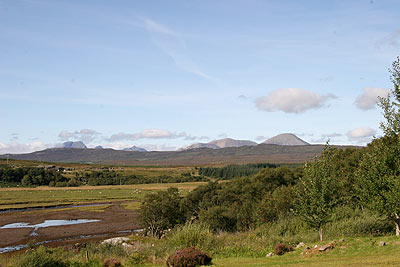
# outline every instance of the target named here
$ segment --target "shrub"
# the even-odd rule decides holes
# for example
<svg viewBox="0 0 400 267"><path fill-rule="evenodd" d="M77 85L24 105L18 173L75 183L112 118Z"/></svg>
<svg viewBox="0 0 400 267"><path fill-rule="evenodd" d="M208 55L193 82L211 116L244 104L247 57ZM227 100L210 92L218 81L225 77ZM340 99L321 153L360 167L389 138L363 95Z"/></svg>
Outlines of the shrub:
<svg viewBox="0 0 400 267"><path fill-rule="evenodd" d="M37 250L29 251L19 259L16 265L18 267L66 267L69 265L63 259L64 254L62 248L56 249L47 248L41 245Z"/></svg>
<svg viewBox="0 0 400 267"><path fill-rule="evenodd" d="M161 238L161 237L167 229L172 228L176 225L183 223L185 220L180 204L182 197L181 197L177 188L170 188L166 191L162 191L155 193L148 193L145 197L145 199L141 206L139 210L140 214L139 218L143 225L147 233L154 237Z"/></svg>
<svg viewBox="0 0 400 267"><path fill-rule="evenodd" d="M293 250L294 249L290 246L287 246L287 245L283 243L280 243L276 245L275 250L276 255L282 255Z"/></svg>
<svg viewBox="0 0 400 267"><path fill-rule="evenodd" d="M141 253L135 252L129 256L128 261L129 266L135 266L144 264L146 260L147 256Z"/></svg>
<svg viewBox="0 0 400 267"><path fill-rule="evenodd" d="M103 258L110 257L126 257L127 253L124 249L120 244L104 243L106 244L97 244L91 243L86 246L86 249L90 255L100 255L102 259Z"/></svg>
<svg viewBox="0 0 400 267"><path fill-rule="evenodd" d="M343 207L337 210L335 214L333 222L327 224L326 228L326 232L328 236L332 238L336 238L340 236L352 236L369 235L373 235L388 234L394 231L394 225L384 216L382 216L372 211L365 209L363 211L359 210L354 210L350 208Z"/></svg>
<svg viewBox="0 0 400 267"><path fill-rule="evenodd" d="M118 259L114 258L107 258L109 259L105 259L103 263L103 267L118 267L122 266L121 262Z"/></svg>
<svg viewBox="0 0 400 267"><path fill-rule="evenodd" d="M201 223L186 223L185 225L175 228L171 234L167 236L168 243L175 249L181 249L189 247L195 247L206 250L211 250L216 248L218 243L217 238L212 232L210 228L207 224Z"/></svg>
<svg viewBox="0 0 400 267"><path fill-rule="evenodd" d="M211 263L212 258L207 254L193 247L189 248L186 248L182 250L175 251L175 253L168 258L167 261L167 266L174 267L192 267L200 265L207 265Z"/></svg>

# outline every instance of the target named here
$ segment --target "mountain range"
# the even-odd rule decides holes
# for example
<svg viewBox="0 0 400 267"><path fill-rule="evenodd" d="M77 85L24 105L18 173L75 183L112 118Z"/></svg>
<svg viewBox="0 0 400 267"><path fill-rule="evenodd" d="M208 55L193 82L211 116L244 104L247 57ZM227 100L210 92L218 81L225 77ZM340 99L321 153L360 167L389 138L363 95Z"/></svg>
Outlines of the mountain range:
<svg viewBox="0 0 400 267"><path fill-rule="evenodd" d="M21 154L12 154L0 155L1 158L55 162L88 163L127 165L168 165L181 166L214 165L239 164L264 162L273 163L303 163L308 161L319 155L325 147L325 145L310 145L294 135L290 134L283 134L267 140L263 143L259 144L250 141L242 140L234 140L228 138L214 141L206 144L214 147L203 147L187 149L179 151L137 151L138 148L134 147L129 149L136 149L136 151L117 150L106 148L101 149L99 148L94 149L85 147L79 148L73 148L81 144L73 144L66 142L66 147L47 149L31 153ZM334 146L340 148L346 148L351 146Z"/></svg>
<svg viewBox="0 0 400 267"><path fill-rule="evenodd" d="M186 150L202 148L208 148L217 149L230 147L253 146L259 145L257 143L249 140L236 140L229 138L223 138L225 139L216 140L206 143L196 143L184 148L179 150ZM273 137L263 142L265 144L270 144L290 146L305 145L311 145L295 135L291 133L284 133Z"/></svg>

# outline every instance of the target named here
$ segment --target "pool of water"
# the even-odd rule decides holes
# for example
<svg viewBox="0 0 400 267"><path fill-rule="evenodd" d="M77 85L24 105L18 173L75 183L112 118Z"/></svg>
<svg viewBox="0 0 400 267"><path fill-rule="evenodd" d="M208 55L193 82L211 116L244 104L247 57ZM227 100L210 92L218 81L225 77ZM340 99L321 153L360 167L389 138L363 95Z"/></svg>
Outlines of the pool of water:
<svg viewBox="0 0 400 267"><path fill-rule="evenodd" d="M105 236L110 235L108 234L94 234L92 235L82 235L71 237L43 241L34 243L33 246L37 246L47 244L47 243L64 241L73 240L77 240L85 238L91 238ZM16 251L27 248L30 246L27 244L22 244L20 245L12 246L0 248L0 254ZM114 234L118 235L122 234L126 234L143 231L143 229L136 229L134 230L127 230L115 232ZM29 245L32 246L32 244Z"/></svg>
<svg viewBox="0 0 400 267"><path fill-rule="evenodd" d="M79 224L85 223L96 222L101 221L99 220L81 219L77 219L75 220L47 220L42 223L38 224L31 224L23 222L14 223L5 225L0 227L0 229L23 228L32 228L37 229L46 227L57 226L61 226Z"/></svg>

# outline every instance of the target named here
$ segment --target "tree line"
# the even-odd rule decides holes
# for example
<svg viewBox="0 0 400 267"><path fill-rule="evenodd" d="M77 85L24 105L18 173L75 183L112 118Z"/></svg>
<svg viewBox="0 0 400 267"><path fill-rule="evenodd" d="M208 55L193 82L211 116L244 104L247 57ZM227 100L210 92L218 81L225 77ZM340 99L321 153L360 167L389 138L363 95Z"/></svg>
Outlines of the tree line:
<svg viewBox="0 0 400 267"><path fill-rule="evenodd" d="M201 167L198 169L199 175L210 177L220 180L230 180L234 178L254 175L264 168L275 168L280 166L276 164L262 163L255 163L257 164L234 165L234 164L222 167Z"/></svg>
<svg viewBox="0 0 400 267"><path fill-rule="evenodd" d="M189 173L184 173L179 176L162 175L153 177L148 177L140 175L123 175L122 173L113 171L106 170L87 172L82 173L78 172L73 173L72 177L63 175L63 172L52 169L47 169L40 167L21 167L15 168L5 165L0 168L0 187L7 187L22 186L26 187L43 186L61 187L89 185L95 186L100 185L117 185L138 184L161 183L177 183L203 181L210 181L206 177Z"/></svg>

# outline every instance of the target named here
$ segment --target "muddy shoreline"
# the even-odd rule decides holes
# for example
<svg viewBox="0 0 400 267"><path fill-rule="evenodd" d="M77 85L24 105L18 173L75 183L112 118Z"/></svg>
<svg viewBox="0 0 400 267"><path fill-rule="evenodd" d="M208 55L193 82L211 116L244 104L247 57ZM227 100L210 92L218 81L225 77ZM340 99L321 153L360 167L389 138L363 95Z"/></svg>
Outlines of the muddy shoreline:
<svg viewBox="0 0 400 267"><path fill-rule="evenodd" d="M91 210L70 209L30 211L31 210L4 213L0 214L0 226L19 222L23 222L31 224L38 224L48 220L69 220L82 219L99 220L101 221L81 224L48 227L37 229L38 236L31 237L32 228L0 229L0 248L26 244L31 244L53 240L57 240L46 244L50 246L55 246L97 241L111 237L130 235L132 230L141 229L137 219L138 213L136 210L125 209L122 205L125 202L107 202L108 207L101 211Z"/></svg>

